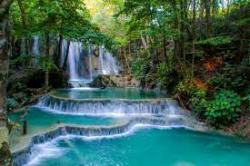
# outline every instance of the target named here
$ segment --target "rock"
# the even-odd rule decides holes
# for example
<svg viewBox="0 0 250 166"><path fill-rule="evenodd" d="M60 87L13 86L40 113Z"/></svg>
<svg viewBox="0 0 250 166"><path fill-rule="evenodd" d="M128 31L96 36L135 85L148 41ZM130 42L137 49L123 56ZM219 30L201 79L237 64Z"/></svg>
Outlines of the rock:
<svg viewBox="0 0 250 166"><path fill-rule="evenodd" d="M106 75L103 75L96 77L92 83L89 85L92 87L139 87L139 82L134 78L130 75L122 75L112 76Z"/></svg>
<svg viewBox="0 0 250 166"><path fill-rule="evenodd" d="M102 75L101 75L97 77L90 83L90 87L116 87L116 85L110 78L110 76Z"/></svg>
<svg viewBox="0 0 250 166"><path fill-rule="evenodd" d="M2 146L0 150L0 165L3 166L11 166L12 164L12 158L10 150L8 145L5 141L4 143L3 141Z"/></svg>

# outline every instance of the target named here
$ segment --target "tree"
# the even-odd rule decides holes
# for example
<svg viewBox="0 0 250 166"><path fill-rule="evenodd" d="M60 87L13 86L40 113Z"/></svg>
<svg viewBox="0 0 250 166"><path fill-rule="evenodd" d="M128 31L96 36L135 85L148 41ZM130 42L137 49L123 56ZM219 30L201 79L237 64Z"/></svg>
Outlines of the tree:
<svg viewBox="0 0 250 166"><path fill-rule="evenodd" d="M8 58L9 54L9 48L8 31L9 19L8 21L9 12L9 8L12 2L11 0L1 0L0 3L0 128L6 128L6 102L5 103L6 97L6 89L8 72L9 64ZM4 155L6 156L1 156L2 159L2 157L6 159L7 160L1 160L0 165L11 165L11 160L9 160L9 156ZM2 141L0 146L4 145L3 146L0 150L9 151L8 149L8 145L6 142L2 144Z"/></svg>

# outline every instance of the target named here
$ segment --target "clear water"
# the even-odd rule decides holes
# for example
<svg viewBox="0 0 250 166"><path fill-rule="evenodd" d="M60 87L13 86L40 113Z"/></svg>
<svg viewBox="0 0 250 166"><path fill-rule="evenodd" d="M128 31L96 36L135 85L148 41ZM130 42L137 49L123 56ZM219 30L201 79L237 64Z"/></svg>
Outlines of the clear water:
<svg viewBox="0 0 250 166"><path fill-rule="evenodd" d="M248 144L241 142L235 138L205 133L201 133L182 129L164 130L150 129L146 129L137 132L134 134L129 136L112 139L103 139L88 141L78 138L66 138L55 141L48 144L37 147L37 152L30 164L40 166L246 166L250 165L250 144Z"/></svg>
<svg viewBox="0 0 250 166"><path fill-rule="evenodd" d="M34 134L43 131L47 130L52 127L60 123L72 125L110 125L116 122L115 121L115 120L110 118L100 117L92 117L86 116L72 115L58 114L54 114L50 112L42 111L41 109L37 108L31 108L28 110L28 114L23 118L28 121L27 122L28 126L27 129L28 133L26 134ZM24 113L13 113L9 115L10 119L14 121L18 121L20 125L22 125L22 121L19 117Z"/></svg>
<svg viewBox="0 0 250 166"><path fill-rule="evenodd" d="M65 98L76 99L96 99L96 98L100 99L104 98L115 99L151 99L164 97L166 96L163 92L159 92L151 90L147 91L135 88L115 88L95 89L89 89L83 88L81 91L81 88L75 88L77 89L72 88L74 89L62 89L56 90L51 93L52 95Z"/></svg>

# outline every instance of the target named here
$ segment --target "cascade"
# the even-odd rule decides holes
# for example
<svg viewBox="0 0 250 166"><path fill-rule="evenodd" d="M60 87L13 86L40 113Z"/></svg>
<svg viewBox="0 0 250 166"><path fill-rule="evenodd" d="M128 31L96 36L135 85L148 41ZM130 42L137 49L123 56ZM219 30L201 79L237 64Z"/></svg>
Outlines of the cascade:
<svg viewBox="0 0 250 166"><path fill-rule="evenodd" d="M115 56L114 58L111 53L106 50L104 46L100 46L99 49L99 74L102 75L118 75L120 70L120 68L116 59L115 60Z"/></svg>
<svg viewBox="0 0 250 166"><path fill-rule="evenodd" d="M35 56L39 56L40 54L40 50L39 45L40 47L39 43L40 44L39 40L39 36L35 36L33 39L32 52L33 55Z"/></svg>
<svg viewBox="0 0 250 166"><path fill-rule="evenodd" d="M72 114L78 115L97 116L117 116L140 115L179 115L183 113L182 109L173 101L169 99L155 100L112 100L108 99L98 100L78 100L62 99L54 97L48 96L43 96L40 100L36 106L42 108L47 111L55 113Z"/></svg>
<svg viewBox="0 0 250 166"><path fill-rule="evenodd" d="M89 116L97 118L111 117L113 119L119 119L119 122L113 123L109 125L104 124L96 125L87 125L59 124L56 128L48 129L44 133L38 134L32 137L27 145L23 148L14 152L13 154L14 160L14 166L18 166L26 164L32 160L32 156L37 155L37 146L42 146L62 138L64 140L70 137L89 140L107 138L112 138L129 135L139 128L188 128L198 130L204 130L203 126L193 118L189 113L184 110L173 100L166 98L154 97L156 98L150 98L145 96L137 99L121 98L105 98L104 92L100 89L90 90L81 90L82 93L86 92L94 94L97 93L101 96L98 98L91 98L91 96L80 99L75 98L74 96L65 97L59 96L61 95L56 96L56 93L51 93L47 96L41 97L38 103L33 107L39 107L41 111L46 111L55 115L76 116ZM77 43L72 43L73 48L79 48ZM124 94L130 95L132 94L125 90ZM135 88L129 92L136 92ZM137 91L138 95L142 93L141 91ZM115 88L109 90L114 92ZM148 91L143 93L149 93ZM58 94L62 94L62 92Z"/></svg>
<svg viewBox="0 0 250 166"><path fill-rule="evenodd" d="M104 74L103 71L104 66L103 63L103 58L104 50L104 46L99 46L99 74Z"/></svg>
<svg viewBox="0 0 250 166"><path fill-rule="evenodd" d="M32 51L31 49L32 54L34 57L33 63L36 64L38 64L38 59L40 55L40 41L38 40L40 40L39 36L34 36L33 38Z"/></svg>
<svg viewBox="0 0 250 166"><path fill-rule="evenodd" d="M139 128L161 128L159 129L173 127L194 128L197 130L204 130L198 127L193 123L185 118L181 117L170 118L166 119L167 118L147 117L136 117L117 125L109 126L87 126L83 127L75 126L63 126L49 132L34 136L31 140L30 144L26 148L19 151L13 153L14 162L12 163L16 166L27 164L33 155L36 155L36 146L39 146L40 144L44 144L58 140L62 139L64 140L70 137L72 138L77 137L87 140L92 140L106 138L112 138L124 136L129 135L134 132Z"/></svg>
<svg viewBox="0 0 250 166"><path fill-rule="evenodd" d="M91 44L89 44L88 49L88 53L89 65L88 70L89 74L89 78L92 82L93 78L93 74L92 59L92 55Z"/></svg>
<svg viewBox="0 0 250 166"><path fill-rule="evenodd" d="M75 82L73 81L77 81L81 79L80 76L80 71L79 73L81 59L79 58L81 58L82 48L82 44L78 42L71 42L70 45L69 49L68 62L68 68L70 77L70 81Z"/></svg>
<svg viewBox="0 0 250 166"><path fill-rule="evenodd" d="M94 55L93 57L94 47L90 43L86 45L82 44L84 43L78 42L68 41L64 40L63 42L63 46L61 52L61 58L60 65L63 66L66 56L67 58L67 67L69 74L69 81L71 85L75 88L77 87L81 87L85 86L93 80L93 77L95 77L98 75L115 75L119 74L120 67L119 66L117 61L112 55L112 54L105 50L104 46L99 46L99 51L98 66L94 66ZM67 54L67 47L69 43L68 57ZM96 69L98 69L98 72L95 72Z"/></svg>

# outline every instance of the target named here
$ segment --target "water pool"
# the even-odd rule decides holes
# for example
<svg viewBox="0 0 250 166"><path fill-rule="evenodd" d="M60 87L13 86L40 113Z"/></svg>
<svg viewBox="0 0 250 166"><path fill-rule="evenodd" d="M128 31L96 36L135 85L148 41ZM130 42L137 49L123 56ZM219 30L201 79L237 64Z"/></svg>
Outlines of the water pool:
<svg viewBox="0 0 250 166"><path fill-rule="evenodd" d="M61 89L53 91L50 94L54 96L65 98L76 99L97 99L95 98L102 99L149 99L162 98L167 95L164 94L166 93L149 90L147 91L136 88L112 88L98 89L94 88L86 89L87 88L82 89L82 90L78 88L77 89L71 88L73 89Z"/></svg>
<svg viewBox="0 0 250 166"><path fill-rule="evenodd" d="M45 166L53 166L57 165L64 166L141 166L248 166L250 162L250 144L248 144L241 142L235 138L212 134L195 132L183 129L166 130L150 129L146 129L137 132L130 136L113 139L100 139L89 141L84 140L80 138L69 138L67 137L50 142L46 144L39 145L34 148L32 159L28 165Z"/></svg>
<svg viewBox="0 0 250 166"><path fill-rule="evenodd" d="M115 119L103 117L96 117L84 116L74 115L56 114L42 110L42 109L34 107L31 107L28 111L28 112L24 117L23 119L27 121L28 126L27 129L28 133L26 134L34 134L38 133L42 131L45 131L54 126L58 124L75 125L110 125L115 123L119 119ZM24 113L13 113L9 115L9 116L11 120L16 121L21 125L23 120L20 119L20 117Z"/></svg>

